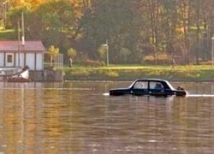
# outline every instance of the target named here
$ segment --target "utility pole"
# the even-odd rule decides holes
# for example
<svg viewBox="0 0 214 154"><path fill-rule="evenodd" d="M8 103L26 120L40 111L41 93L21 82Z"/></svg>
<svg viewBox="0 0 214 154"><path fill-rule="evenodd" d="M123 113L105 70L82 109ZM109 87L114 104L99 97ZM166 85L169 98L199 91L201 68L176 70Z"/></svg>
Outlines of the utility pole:
<svg viewBox="0 0 214 154"><path fill-rule="evenodd" d="M18 19L18 65L20 68L20 21Z"/></svg>
<svg viewBox="0 0 214 154"><path fill-rule="evenodd" d="M109 66L109 51L108 38L106 41L106 56L107 60L106 58L107 62L107 66Z"/></svg>

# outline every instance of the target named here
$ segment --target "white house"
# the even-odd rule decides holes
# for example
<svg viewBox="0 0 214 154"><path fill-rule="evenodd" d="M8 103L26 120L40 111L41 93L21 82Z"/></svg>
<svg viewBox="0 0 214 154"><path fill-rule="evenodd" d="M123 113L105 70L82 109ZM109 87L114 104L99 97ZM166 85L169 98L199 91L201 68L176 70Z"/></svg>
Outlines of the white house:
<svg viewBox="0 0 214 154"><path fill-rule="evenodd" d="M23 67L27 66L33 71L39 71L44 69L44 54L46 50L44 46L41 41L26 41L23 43L22 43L18 41L0 41L0 68L8 68Z"/></svg>

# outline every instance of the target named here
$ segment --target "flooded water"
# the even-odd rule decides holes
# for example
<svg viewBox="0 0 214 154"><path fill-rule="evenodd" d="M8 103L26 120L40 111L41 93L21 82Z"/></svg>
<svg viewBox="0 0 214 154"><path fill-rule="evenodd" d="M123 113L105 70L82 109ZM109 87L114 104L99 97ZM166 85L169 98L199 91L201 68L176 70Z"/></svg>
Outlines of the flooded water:
<svg viewBox="0 0 214 154"><path fill-rule="evenodd" d="M101 154L164 154L168 153L175 154L211 154L214 150L214 94L214 83L172 83L174 87L182 84L191 94L186 97L169 97L165 98L147 97L137 97L129 96L115 97L109 96L105 93L111 88L128 86L131 82L69 82L65 83L1 83L0 94L0 154Z"/></svg>

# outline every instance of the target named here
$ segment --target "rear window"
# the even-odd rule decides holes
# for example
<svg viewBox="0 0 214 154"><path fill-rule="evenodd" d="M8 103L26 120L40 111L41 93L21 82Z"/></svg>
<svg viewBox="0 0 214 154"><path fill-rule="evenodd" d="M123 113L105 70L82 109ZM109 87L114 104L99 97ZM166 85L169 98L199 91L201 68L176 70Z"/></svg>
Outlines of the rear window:
<svg viewBox="0 0 214 154"><path fill-rule="evenodd" d="M150 82L150 89L163 89L164 87L162 83L160 82L159 82L153 81L155 82Z"/></svg>

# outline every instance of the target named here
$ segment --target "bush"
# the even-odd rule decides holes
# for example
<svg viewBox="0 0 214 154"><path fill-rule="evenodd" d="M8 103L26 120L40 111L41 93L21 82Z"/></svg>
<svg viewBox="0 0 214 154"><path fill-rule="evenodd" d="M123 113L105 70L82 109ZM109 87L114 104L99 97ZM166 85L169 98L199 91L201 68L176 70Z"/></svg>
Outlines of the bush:
<svg viewBox="0 0 214 154"><path fill-rule="evenodd" d="M105 72L106 76L111 77L119 77L119 76L118 72L112 71L109 71Z"/></svg>
<svg viewBox="0 0 214 154"><path fill-rule="evenodd" d="M91 60L87 60L83 62L83 65L87 67L98 67L103 66L106 64L104 62Z"/></svg>
<svg viewBox="0 0 214 154"><path fill-rule="evenodd" d="M155 60L154 56L150 55L149 56L145 56L143 59L143 61L147 64L153 64Z"/></svg>
<svg viewBox="0 0 214 154"><path fill-rule="evenodd" d="M156 59L154 55L150 55L143 57L143 62L145 62L147 64L155 64L157 61L157 64L166 65L164 64L169 64L170 61L172 61L170 57L165 53L158 53L157 52Z"/></svg>
<svg viewBox="0 0 214 154"><path fill-rule="evenodd" d="M71 75L72 76L89 76L90 75L90 71L85 69L74 69L76 70L72 70Z"/></svg>

